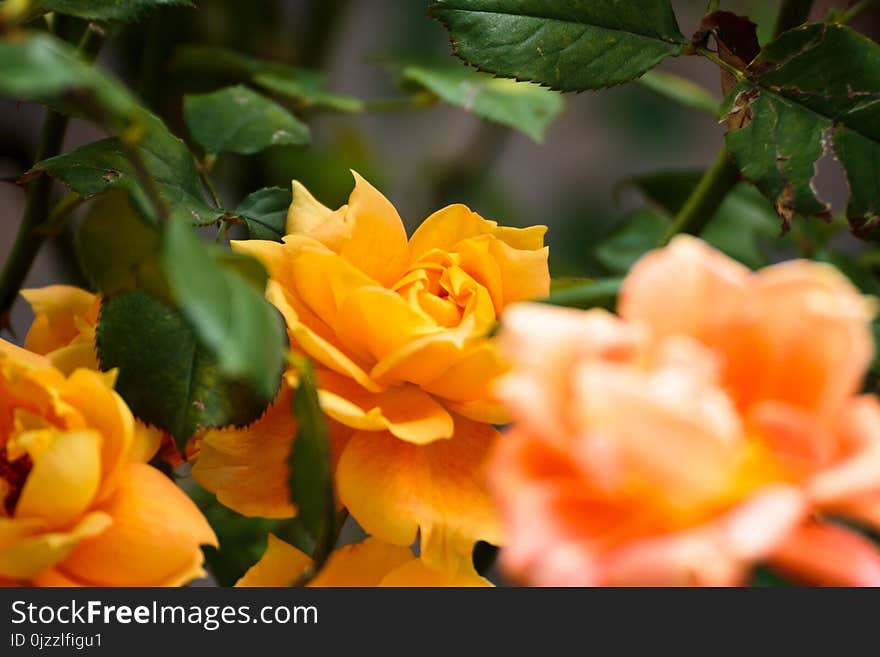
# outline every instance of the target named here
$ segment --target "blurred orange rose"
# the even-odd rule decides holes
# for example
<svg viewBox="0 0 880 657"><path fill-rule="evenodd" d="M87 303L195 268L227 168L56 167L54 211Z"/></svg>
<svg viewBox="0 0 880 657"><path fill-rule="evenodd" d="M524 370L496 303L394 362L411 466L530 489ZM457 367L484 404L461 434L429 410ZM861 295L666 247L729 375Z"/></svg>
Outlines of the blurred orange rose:
<svg viewBox="0 0 880 657"><path fill-rule="evenodd" d="M500 339L515 368L497 387L516 419L510 434L500 444L492 469L495 493L503 509L509 543L501 558L508 572L519 580L540 585L730 585L743 583L759 561L798 581L822 585L880 585L880 558L874 545L860 534L827 519L837 515L880 528L880 405L875 397L857 395L874 350L870 328L875 306L831 266L804 261L785 262L754 273L694 238L678 237L667 247L644 256L624 281L619 304L620 318L599 310L583 312L523 304L506 312Z"/></svg>
<svg viewBox="0 0 880 657"><path fill-rule="evenodd" d="M521 229L501 227L458 204L433 213L408 240L401 219L390 202L356 173L356 185L347 205L332 212L295 182L284 242L254 241L234 242L233 248L261 259L271 274L267 295L286 319L292 346L315 361L322 407L335 424L346 429L340 441L336 486L342 503L369 533L395 545L408 546L421 535L423 557L431 562L468 560L475 541L500 542L495 511L483 480L486 457L498 434L490 424L505 421L506 415L491 393L491 382L507 368L488 335L502 310L512 303L548 294L547 250L543 245L544 226ZM278 431L255 424L248 432L249 440L233 444L223 432L208 432L201 443L201 455L193 471L196 479L242 513L290 515L283 466L273 467L265 477L252 477L250 486L233 491L238 473L272 453L287 454L293 435L287 426Z"/></svg>
<svg viewBox="0 0 880 657"><path fill-rule="evenodd" d="M203 573L201 545L217 545L215 535L190 499L160 472L147 465L157 446L154 433L140 430L122 399L112 390L113 376L82 367L65 376L49 359L0 340L0 553L0 580L7 584L119 586L169 586L183 584Z"/></svg>

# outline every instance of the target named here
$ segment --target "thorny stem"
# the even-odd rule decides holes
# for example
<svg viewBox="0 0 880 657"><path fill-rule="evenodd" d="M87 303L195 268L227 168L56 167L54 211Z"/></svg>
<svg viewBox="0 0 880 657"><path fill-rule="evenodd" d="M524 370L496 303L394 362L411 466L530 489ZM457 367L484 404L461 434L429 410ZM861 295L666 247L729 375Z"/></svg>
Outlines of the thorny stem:
<svg viewBox="0 0 880 657"><path fill-rule="evenodd" d="M49 234L43 228L49 217L52 179L44 174L38 174L28 182L23 217L10 254L0 274L0 328L7 326L10 310L28 274L39 251ZM36 163L60 153L70 118L52 110L47 110L35 156ZM91 59L96 56L104 40L103 31L89 24L78 46L78 52Z"/></svg>
<svg viewBox="0 0 880 657"><path fill-rule="evenodd" d="M722 146L714 162L706 172L671 224L659 243L660 247L666 245L676 234L683 233L698 235L702 232L732 188L737 184L739 176L737 167L730 159L726 146Z"/></svg>

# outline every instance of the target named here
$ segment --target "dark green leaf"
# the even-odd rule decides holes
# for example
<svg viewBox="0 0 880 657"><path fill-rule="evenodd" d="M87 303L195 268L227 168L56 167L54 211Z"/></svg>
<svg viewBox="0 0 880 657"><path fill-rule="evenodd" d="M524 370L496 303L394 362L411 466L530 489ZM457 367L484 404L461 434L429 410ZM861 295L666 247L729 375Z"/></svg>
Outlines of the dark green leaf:
<svg viewBox="0 0 880 657"><path fill-rule="evenodd" d="M154 292L161 288L161 276L158 266L157 256L160 242L160 234L155 228L143 222L132 207L127 194L120 192L112 192L96 200L92 205L85 220L76 233L76 250L82 270L95 288L105 295L109 296L137 288L148 288Z"/></svg>
<svg viewBox="0 0 880 657"><path fill-rule="evenodd" d="M189 0L36 0L33 10L40 12L57 12L76 16L87 19L109 21L113 20L128 21L136 19L145 11L156 7L173 5L194 6Z"/></svg>
<svg viewBox="0 0 880 657"><path fill-rule="evenodd" d="M118 368L117 389L138 418L171 434L182 451L187 441L199 428L248 425L260 416L273 397L256 394L251 387L224 375L214 358L198 344L195 333L178 312L140 290L135 290L107 300L103 303L97 331L97 347L102 369Z"/></svg>
<svg viewBox="0 0 880 657"><path fill-rule="evenodd" d="M214 223L223 215L222 211L208 205L204 199L200 179L191 153L180 139L171 134L158 118L148 114L144 122L147 128L139 150L148 172L155 181L159 194L169 207L172 216L192 224L203 225ZM113 189L124 189L129 193L135 206L142 215L157 223L151 204L119 139L112 138L94 142L36 164L32 171L41 171L61 180L74 191L86 197L97 195Z"/></svg>
<svg viewBox="0 0 880 657"><path fill-rule="evenodd" d="M273 101L241 85L222 89L208 94L185 96L184 101L184 117L190 133L197 143L211 154L227 152L246 154L253 154L271 146L303 144L309 142L309 129L286 109Z"/></svg>
<svg viewBox="0 0 880 657"><path fill-rule="evenodd" d="M252 286L259 294L263 294L269 279L268 272L260 262L252 257L222 248L212 248L208 246L216 262L227 271L235 273Z"/></svg>
<svg viewBox="0 0 880 657"><path fill-rule="evenodd" d="M288 209L292 201L292 194L290 190L276 187L261 189L247 196L236 209L234 213L245 221L250 239L255 239L280 241L286 233L286 222Z"/></svg>
<svg viewBox="0 0 880 657"><path fill-rule="evenodd" d="M595 257L610 273L619 274L625 274L644 253L656 247L668 228L669 224L669 218L653 211L643 210L632 214L623 220L620 226L609 235L595 250Z"/></svg>
<svg viewBox="0 0 880 657"><path fill-rule="evenodd" d="M601 88L623 83L640 76L668 57L680 54L685 40L679 30L669 0L657 0L548 2L541 0L441 0L431 7L431 14L445 25L450 32L456 53L467 63L494 74L538 82L563 91L576 91Z"/></svg>
<svg viewBox="0 0 880 657"><path fill-rule="evenodd" d="M296 100L304 106L321 106L348 112L357 112L363 109L363 102L352 97L326 91L324 77L318 72L250 57L224 48L205 46L188 46L177 50L172 67L179 73L187 73L199 76L212 75L222 79L249 82L279 95Z"/></svg>
<svg viewBox="0 0 880 657"><path fill-rule="evenodd" d="M852 194L847 213L853 228L864 235L871 233L880 218L880 121L880 45L844 26L816 22L785 33L768 45L746 71L749 81L739 84L726 101L732 116L742 120L745 126L728 134L728 145L744 174L760 188L788 222L795 213L809 215L828 215L827 205L818 199L811 185L816 163L827 144L832 146L847 174Z"/></svg>
<svg viewBox="0 0 880 657"><path fill-rule="evenodd" d="M162 246L162 264L173 297L194 329L200 342L215 359L223 375L248 383L261 398L272 399L277 391L284 366L287 343L283 322L278 312L253 285L239 275L240 267L224 268L212 254L210 247L200 241L192 229L185 223L171 220L166 229Z"/></svg>
<svg viewBox="0 0 880 657"><path fill-rule="evenodd" d="M297 419L298 429L289 460L291 498L298 509L298 516L317 542L314 558L317 563L326 558L332 550L336 532L336 512L328 432L323 412L318 399L316 379L310 363L305 358L298 358L295 364L299 378L299 382L292 401L292 411Z"/></svg>
<svg viewBox="0 0 880 657"><path fill-rule="evenodd" d="M563 109L563 101L559 94L531 83L496 78L462 66L408 66L403 69L401 76L403 83L424 87L446 102L462 108L483 118L491 120L524 132L537 142L541 142L546 128Z"/></svg>

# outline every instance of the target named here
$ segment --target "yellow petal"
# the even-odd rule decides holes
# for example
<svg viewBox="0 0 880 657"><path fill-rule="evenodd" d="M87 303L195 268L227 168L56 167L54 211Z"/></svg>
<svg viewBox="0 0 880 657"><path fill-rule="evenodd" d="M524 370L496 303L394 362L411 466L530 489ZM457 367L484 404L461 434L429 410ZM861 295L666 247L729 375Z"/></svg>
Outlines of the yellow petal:
<svg viewBox="0 0 880 657"><path fill-rule="evenodd" d="M196 481L209 491L216 494L218 501L243 515L271 518L285 518L294 516L297 510L290 500L287 460L297 429L297 424L291 412L291 393L286 388L261 418L248 427L237 429L208 430L202 437L198 456L191 473Z"/></svg>
<svg viewBox="0 0 880 657"><path fill-rule="evenodd" d="M415 558L409 548L387 543L375 537L370 537L360 543L348 545L334 551L322 569L308 585L316 587L375 587L391 572Z"/></svg>
<svg viewBox="0 0 880 657"><path fill-rule="evenodd" d="M102 488L98 499L103 499L113 487L118 470L128 459L134 437L135 421L131 412L120 396L112 390L104 374L92 370L78 369L70 376L60 392L62 398L80 411L89 427L98 431L102 437L101 448L101 468Z"/></svg>
<svg viewBox="0 0 880 657"><path fill-rule="evenodd" d="M409 241L411 260L416 263L426 254L432 250L437 249L443 251L454 251L457 244L463 240L480 235L490 234L497 226L496 222L488 221L462 204L454 204L437 211L427 218L414 232Z"/></svg>
<svg viewBox="0 0 880 657"><path fill-rule="evenodd" d="M0 577L22 580L30 579L63 561L79 542L100 535L112 524L112 519L105 513L94 512L84 515L73 528L67 531L39 533L22 539L7 546L0 547Z"/></svg>
<svg viewBox="0 0 880 657"><path fill-rule="evenodd" d="M47 355L53 365L63 373L68 375L77 369L83 368L95 370L100 370L94 340L86 342L77 342L60 348L50 352Z"/></svg>
<svg viewBox="0 0 880 657"><path fill-rule="evenodd" d="M316 200L306 187L294 179L292 183L292 202L287 212L286 229L286 234L307 234L319 226L332 214L331 210Z"/></svg>
<svg viewBox="0 0 880 657"><path fill-rule="evenodd" d="M161 447L163 439L163 432L155 427L148 426L137 420L135 424L134 437L128 456L129 461L147 463L154 457Z"/></svg>
<svg viewBox="0 0 880 657"><path fill-rule="evenodd" d="M95 431L52 432L51 439L38 455L29 450L34 463L33 467L26 480L14 512L15 518L39 518L46 521L51 527L63 527L68 525L87 509L92 502L99 488L101 471L101 436ZM29 432L18 437L24 441L30 436L50 433L51 429L39 432ZM23 446L28 447L26 441Z"/></svg>
<svg viewBox="0 0 880 657"><path fill-rule="evenodd" d="M6 340L0 338L0 360L5 359L16 362L24 366L35 369L47 369L52 367L51 361L45 357L17 346Z"/></svg>
<svg viewBox="0 0 880 657"><path fill-rule="evenodd" d="M549 296L550 288L550 278L548 266L549 249L545 247L538 250L522 250L516 249L499 240L490 241L490 252L498 264L501 273L503 289L503 308L519 301L539 299Z"/></svg>
<svg viewBox="0 0 880 657"><path fill-rule="evenodd" d="M544 237L547 231L547 226L541 225L536 225L523 228L519 228L499 226L492 231L494 235L513 248L523 250L541 250L544 246Z"/></svg>
<svg viewBox="0 0 880 657"><path fill-rule="evenodd" d="M474 344L449 365L441 374L432 380L424 383L422 387L430 393L458 402L468 402L494 399L491 391L496 378L508 370L508 365L499 352L497 344L493 341L486 339Z"/></svg>
<svg viewBox="0 0 880 657"><path fill-rule="evenodd" d="M407 236L401 220L395 208L384 196L357 173L352 172L355 179L355 188L350 197L345 220L351 227L351 237L343 244L340 253L343 257L368 275L389 288L402 274L408 258Z"/></svg>
<svg viewBox="0 0 880 657"><path fill-rule="evenodd" d="M142 463L128 463L120 474L119 481L113 495L98 508L113 519L113 524L99 536L79 543L61 565L61 569L66 575L93 585L116 586L156 586L180 583L199 574L202 560L201 545L217 546L216 536L196 506L173 482L156 469Z"/></svg>
<svg viewBox="0 0 880 657"><path fill-rule="evenodd" d="M382 391L385 387L373 381L361 365L337 346L335 337L328 328L322 335L311 327L320 328L320 320L307 315L307 310L301 307L295 307L296 300L274 281L270 281L267 290L267 297L283 315L288 326L288 332L292 343L304 351L315 360L330 369L353 379L366 389L376 392Z"/></svg>
<svg viewBox="0 0 880 657"><path fill-rule="evenodd" d="M75 322L77 317L85 317L96 314L93 309L96 303L96 296L79 288L63 285L54 285L42 288L21 290L21 294L31 306L37 318L27 336L25 342L26 348L37 353L45 354L67 345L79 335L80 331Z"/></svg>
<svg viewBox="0 0 880 657"><path fill-rule="evenodd" d="M346 348L362 358L380 360L416 339L442 330L429 315L406 301L403 297L388 289L373 286L359 288L351 293L339 309L334 328Z"/></svg>
<svg viewBox="0 0 880 657"><path fill-rule="evenodd" d="M295 583L305 572L312 562L310 557L295 547L269 533L267 547L260 560L246 572L242 578L234 585L238 587L288 587Z"/></svg>
<svg viewBox="0 0 880 657"><path fill-rule="evenodd" d="M368 431L379 431L386 429L398 438L412 443L423 444L450 437L454 429L453 421L447 410L416 386L406 385L391 388L381 393L369 393L352 380L322 369L319 375L319 392L322 408L333 419L351 428Z"/></svg>
<svg viewBox="0 0 880 657"><path fill-rule="evenodd" d="M421 446L402 441L385 432L360 432L354 435L343 452L337 470L337 484L341 501L366 532L403 547L412 544L419 530L425 535L431 532L444 531L467 539L471 546L480 539L497 545L501 537L494 506L486 489L485 474L486 460L499 434L492 426L455 418L456 431L452 438Z"/></svg>

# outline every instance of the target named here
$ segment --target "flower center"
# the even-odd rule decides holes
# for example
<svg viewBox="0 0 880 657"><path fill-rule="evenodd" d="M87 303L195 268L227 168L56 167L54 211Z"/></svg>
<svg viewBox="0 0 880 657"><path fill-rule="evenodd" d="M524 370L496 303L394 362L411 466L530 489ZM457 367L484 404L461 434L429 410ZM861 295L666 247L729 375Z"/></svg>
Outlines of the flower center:
<svg viewBox="0 0 880 657"><path fill-rule="evenodd" d="M8 461L5 449L0 449L0 499L2 499L2 508L7 517L11 517L21 494L24 484L33 466L33 462L27 453L13 461Z"/></svg>

